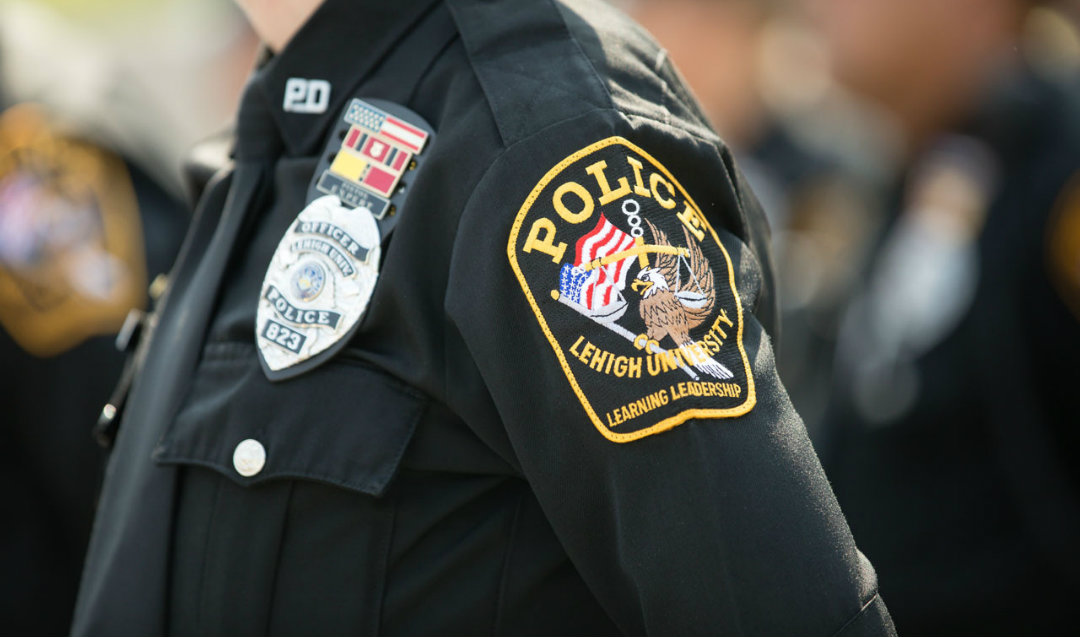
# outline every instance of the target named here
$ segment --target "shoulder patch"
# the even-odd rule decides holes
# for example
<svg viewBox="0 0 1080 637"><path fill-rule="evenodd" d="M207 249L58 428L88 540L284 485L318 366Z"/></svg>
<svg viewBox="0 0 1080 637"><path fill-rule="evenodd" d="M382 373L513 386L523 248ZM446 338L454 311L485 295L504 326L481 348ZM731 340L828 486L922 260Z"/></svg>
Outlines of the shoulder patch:
<svg viewBox="0 0 1080 637"><path fill-rule="evenodd" d="M1080 319L1080 171L1070 179L1059 198L1052 216L1047 237L1047 256L1052 278L1062 298L1076 316Z"/></svg>
<svg viewBox="0 0 1080 637"><path fill-rule="evenodd" d="M0 323L20 346L36 357L57 355L92 336L117 332L131 308L143 306L146 277L142 231L136 198L127 169L119 158L92 145L74 140L57 133L43 113L33 106L22 103L0 114Z"/></svg>
<svg viewBox="0 0 1080 637"><path fill-rule="evenodd" d="M693 418L731 418L749 413L756 403L754 379L743 343L743 315L730 254L691 197L668 170L643 150L622 137L611 137L577 151L552 168L535 187L517 213L507 245L508 259L568 381L593 425L609 440L624 443L665 431Z"/></svg>

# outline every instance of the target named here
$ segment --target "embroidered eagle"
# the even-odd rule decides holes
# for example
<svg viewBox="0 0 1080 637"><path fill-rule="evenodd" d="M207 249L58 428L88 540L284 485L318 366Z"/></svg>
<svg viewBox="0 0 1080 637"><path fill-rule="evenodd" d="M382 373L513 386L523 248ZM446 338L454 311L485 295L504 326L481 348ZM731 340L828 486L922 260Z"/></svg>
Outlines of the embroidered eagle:
<svg viewBox="0 0 1080 637"><path fill-rule="evenodd" d="M713 311L715 304L714 274L699 245L683 227L689 258L681 254L655 253L655 266L642 268L636 278L643 288L639 312L645 324L647 337L660 343L665 337L670 337L676 346L692 346L694 341L689 332L703 323ZM694 365L698 370L720 379L733 378L732 372L710 357L704 361L698 360ZM653 245L671 247L666 234L646 219L653 238Z"/></svg>

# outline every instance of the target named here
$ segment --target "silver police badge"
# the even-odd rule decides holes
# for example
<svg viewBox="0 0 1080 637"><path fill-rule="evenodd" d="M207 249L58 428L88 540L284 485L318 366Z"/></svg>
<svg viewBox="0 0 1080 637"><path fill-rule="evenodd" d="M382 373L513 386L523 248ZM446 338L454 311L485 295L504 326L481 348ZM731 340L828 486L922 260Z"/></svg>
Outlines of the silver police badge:
<svg viewBox="0 0 1080 637"><path fill-rule="evenodd" d="M264 371L271 380L281 380L304 372L336 353L356 330L369 302L378 278L380 250L380 231L372 213L368 207L348 207L335 195L325 195L314 200L303 209L279 242L264 278L256 318L256 338Z"/></svg>

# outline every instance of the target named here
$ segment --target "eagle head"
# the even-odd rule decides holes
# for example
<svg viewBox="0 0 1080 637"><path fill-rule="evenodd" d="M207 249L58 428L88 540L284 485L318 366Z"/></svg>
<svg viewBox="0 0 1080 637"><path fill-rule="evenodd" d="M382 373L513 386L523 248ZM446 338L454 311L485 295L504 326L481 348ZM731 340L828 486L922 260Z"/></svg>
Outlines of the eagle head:
<svg viewBox="0 0 1080 637"><path fill-rule="evenodd" d="M658 268L652 267L648 267L640 270L632 287L635 290L641 290L642 298L648 298L660 290L668 290L669 286L665 278Z"/></svg>

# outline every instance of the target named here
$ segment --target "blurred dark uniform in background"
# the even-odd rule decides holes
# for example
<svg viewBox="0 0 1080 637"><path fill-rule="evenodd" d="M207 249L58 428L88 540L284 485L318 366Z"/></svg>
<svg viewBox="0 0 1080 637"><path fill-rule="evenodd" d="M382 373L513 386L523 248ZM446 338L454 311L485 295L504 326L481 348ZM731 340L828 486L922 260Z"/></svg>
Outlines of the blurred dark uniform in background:
<svg viewBox="0 0 1080 637"><path fill-rule="evenodd" d="M832 400L824 421L828 428L815 443L855 535L877 567L899 630L911 634L1064 634L1076 631L1074 603L1080 593L1080 478L1077 385L1080 374L1080 314L1076 313L1080 274L1080 86L1075 65L1052 70L1006 57L981 76L957 79L979 86L977 104L954 111L947 90L940 97L916 84L907 93L940 100L946 124L917 140L890 198L890 216L864 269L865 277L841 325ZM961 42L976 27L961 19L943 29L959 29ZM933 47L932 37L904 46ZM973 4L985 16L992 8Z"/></svg>
<svg viewBox="0 0 1080 637"><path fill-rule="evenodd" d="M1029 74L1013 79L971 124L942 139L907 173L897 193L895 215L869 270L866 285L841 327L834 402L825 420L833 429L824 439L823 460L850 522L888 584L902 626L916 633L1019 634L1064 632L1076 624L1071 604L1080 594L1080 501L1077 382L1080 377L1080 323L1069 307L1080 284L1080 253L1076 246L1080 205L1080 105L1074 86L1053 85Z"/></svg>
<svg viewBox="0 0 1080 637"><path fill-rule="evenodd" d="M148 283L171 266L189 216L174 197L88 122L47 104L48 94L25 96L0 78L0 361L0 383L4 394L0 433L0 478L4 485L4 521L0 529L0 634L57 635L68 630L104 464L104 455L90 433L119 376L125 359L113 342L131 309L148 307ZM33 57L10 43L0 42L0 54L6 62ZM0 10L0 20L11 16ZM19 102L31 98L42 102Z"/></svg>
<svg viewBox="0 0 1080 637"><path fill-rule="evenodd" d="M662 44L736 158L761 204L771 226L781 321L777 349L777 366L791 399L813 438L819 429L828 400L839 321L882 219L882 179L888 166L864 135L865 124L855 126L843 97L830 90L826 54L820 37L788 0L617 0Z"/></svg>
<svg viewBox="0 0 1080 637"><path fill-rule="evenodd" d="M1077 76L1079 3L963 0L757 2L733 0L637 0L629 3L636 17L669 48L719 129L727 134L772 222L783 323L778 359L781 376L809 430L855 534L876 566L901 633L1069 633L1071 603L1077 592L1077 404L1077 278L1080 251ZM837 86L815 99L814 61L821 43L829 46L847 93ZM1007 11L1027 12L1021 35L989 23ZM807 9L825 19L819 32L804 20ZM1008 50L1021 41L1027 63L1018 63ZM790 110L777 97L809 103ZM869 99L884 107L884 116L861 102Z"/></svg>
<svg viewBox="0 0 1080 637"><path fill-rule="evenodd" d="M776 313L764 217L727 151L659 48L634 25L602 3L326 0L279 54L264 60L247 87L239 114L235 153L207 187L159 311L139 349L140 371L125 404L93 535L74 625L75 634L456 633L614 633L889 634L893 630L871 568L855 547L802 426L776 376L770 340Z"/></svg>

